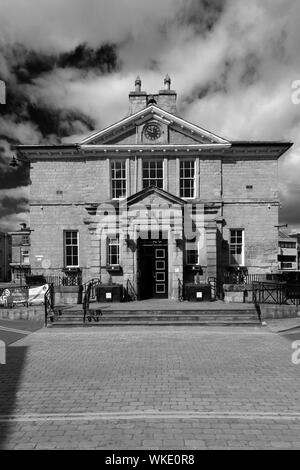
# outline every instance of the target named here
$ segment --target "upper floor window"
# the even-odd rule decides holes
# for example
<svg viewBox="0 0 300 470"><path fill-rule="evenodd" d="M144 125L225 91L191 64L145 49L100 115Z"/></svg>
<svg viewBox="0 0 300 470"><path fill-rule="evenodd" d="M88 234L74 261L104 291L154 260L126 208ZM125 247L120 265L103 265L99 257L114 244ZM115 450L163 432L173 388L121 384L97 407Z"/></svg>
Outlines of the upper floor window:
<svg viewBox="0 0 300 470"><path fill-rule="evenodd" d="M64 243L65 263L65 267L78 267L79 265L79 236L78 231L65 231L64 234Z"/></svg>
<svg viewBox="0 0 300 470"><path fill-rule="evenodd" d="M22 244L25 245L29 245L30 243L29 239L29 235L25 234L27 235L22 235Z"/></svg>
<svg viewBox="0 0 300 470"><path fill-rule="evenodd" d="M147 160L143 161L143 188L146 188L150 186L155 186L159 188L163 189L163 161L161 160Z"/></svg>
<svg viewBox="0 0 300 470"><path fill-rule="evenodd" d="M111 168L112 190L112 198L114 199L118 199L125 198L126 196L126 161L124 160L121 161L117 160L113 160L111 163Z"/></svg>
<svg viewBox="0 0 300 470"><path fill-rule="evenodd" d="M120 263L120 251L119 238L118 236L114 238L110 237L108 238L107 251L107 264L110 265L119 265Z"/></svg>
<svg viewBox="0 0 300 470"><path fill-rule="evenodd" d="M194 198L195 188L195 160L181 160L180 163L180 197L185 198Z"/></svg>
<svg viewBox="0 0 300 470"><path fill-rule="evenodd" d="M237 266L243 266L244 264L244 230L242 229L230 229L230 243L229 247L230 251L230 259L229 261L230 265Z"/></svg>
<svg viewBox="0 0 300 470"><path fill-rule="evenodd" d="M281 248L285 248L296 249L296 242L287 242L279 241L279 245Z"/></svg>

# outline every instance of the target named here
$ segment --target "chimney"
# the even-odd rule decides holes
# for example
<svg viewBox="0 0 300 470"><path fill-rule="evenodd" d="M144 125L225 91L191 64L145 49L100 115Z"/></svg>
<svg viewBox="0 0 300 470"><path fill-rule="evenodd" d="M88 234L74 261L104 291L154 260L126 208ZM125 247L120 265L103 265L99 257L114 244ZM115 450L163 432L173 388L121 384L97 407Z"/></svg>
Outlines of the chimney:
<svg viewBox="0 0 300 470"><path fill-rule="evenodd" d="M165 76L164 83L164 89L159 91L158 100L158 106L166 111L171 113L173 114L177 114L176 99L177 101L177 93L173 90L171 90L171 80L168 74Z"/></svg>
<svg viewBox="0 0 300 470"><path fill-rule="evenodd" d="M135 91L131 91L129 94L130 110L130 115L135 113L143 109L147 106L147 94L146 92L141 90L141 80L139 76L138 75L135 81Z"/></svg>
<svg viewBox="0 0 300 470"><path fill-rule="evenodd" d="M171 80L168 74L167 74L164 80L164 89L159 91L158 94L148 94L144 91L141 90L141 80L138 75L135 81L135 91L131 91L129 94L130 110L130 115L131 115L153 104L162 109L173 114L177 114L177 109L176 105L177 93L173 90L171 90Z"/></svg>

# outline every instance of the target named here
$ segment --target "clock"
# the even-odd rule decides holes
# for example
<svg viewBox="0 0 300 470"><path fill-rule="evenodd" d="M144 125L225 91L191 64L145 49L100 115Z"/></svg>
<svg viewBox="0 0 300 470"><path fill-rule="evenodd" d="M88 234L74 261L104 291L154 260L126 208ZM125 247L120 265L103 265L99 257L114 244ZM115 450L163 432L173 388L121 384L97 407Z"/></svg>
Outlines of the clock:
<svg viewBox="0 0 300 470"><path fill-rule="evenodd" d="M155 123L148 123L144 128L144 135L147 139L152 141L158 139L161 135L161 129L159 125Z"/></svg>

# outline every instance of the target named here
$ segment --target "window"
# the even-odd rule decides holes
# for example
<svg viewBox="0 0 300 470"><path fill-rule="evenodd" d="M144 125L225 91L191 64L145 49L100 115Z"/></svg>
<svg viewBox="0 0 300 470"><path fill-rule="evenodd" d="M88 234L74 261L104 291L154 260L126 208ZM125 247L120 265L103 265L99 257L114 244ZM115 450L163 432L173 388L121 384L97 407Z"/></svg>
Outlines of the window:
<svg viewBox="0 0 300 470"><path fill-rule="evenodd" d="M143 188L146 188L150 186L155 186L159 188L163 189L163 161L155 161L151 160L147 161L143 161Z"/></svg>
<svg viewBox="0 0 300 470"><path fill-rule="evenodd" d="M198 242L196 241L196 237L194 240L186 243L186 264L189 265L196 265L200 262L199 261Z"/></svg>
<svg viewBox="0 0 300 470"><path fill-rule="evenodd" d="M65 231L64 233L65 263L65 267L78 267L79 265L79 236L78 231Z"/></svg>
<svg viewBox="0 0 300 470"><path fill-rule="evenodd" d="M184 160L180 161L180 197L185 198L194 198L195 176L195 161L193 160Z"/></svg>
<svg viewBox="0 0 300 470"><path fill-rule="evenodd" d="M118 199L125 198L126 196L126 161L117 161L115 160L111 162L111 167L112 189L112 198L114 199Z"/></svg>
<svg viewBox="0 0 300 470"><path fill-rule="evenodd" d="M21 250L21 264L28 264L30 263L29 258L29 250Z"/></svg>
<svg viewBox="0 0 300 470"><path fill-rule="evenodd" d="M27 245L31 244L29 242L29 235L22 235L22 243L23 245Z"/></svg>
<svg viewBox="0 0 300 470"><path fill-rule="evenodd" d="M108 243L107 248L108 246L107 253L107 264L110 265L119 265L120 263L120 252L119 239L120 238L117 237L113 238L108 238Z"/></svg>
<svg viewBox="0 0 300 470"><path fill-rule="evenodd" d="M287 248L296 249L296 242L285 242L279 241L279 246L282 248Z"/></svg>
<svg viewBox="0 0 300 470"><path fill-rule="evenodd" d="M230 262L229 260L230 265L240 266L244 265L244 230L242 229L231 229L230 232Z"/></svg>

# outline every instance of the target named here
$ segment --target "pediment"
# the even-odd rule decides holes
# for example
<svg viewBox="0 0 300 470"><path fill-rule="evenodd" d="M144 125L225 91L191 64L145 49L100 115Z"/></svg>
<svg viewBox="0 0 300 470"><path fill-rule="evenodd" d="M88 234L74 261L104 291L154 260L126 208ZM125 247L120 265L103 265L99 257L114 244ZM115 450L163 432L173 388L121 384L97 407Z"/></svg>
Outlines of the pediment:
<svg viewBox="0 0 300 470"><path fill-rule="evenodd" d="M229 144L230 142L206 130L172 114L167 112L156 106L152 105L84 139L80 144L83 145L140 145L171 144L169 145L210 144ZM159 129L158 136L152 139L145 136L145 127L153 124Z"/></svg>
<svg viewBox="0 0 300 470"><path fill-rule="evenodd" d="M164 208L169 207L176 204L181 206L185 204L184 200L168 192L158 188L154 186L149 187L144 189L127 198L121 205L129 207L135 204L143 204L144 207L149 206L157 208Z"/></svg>

